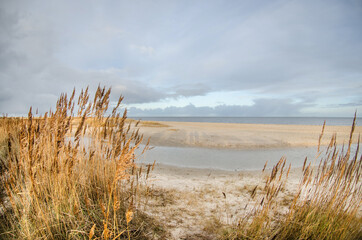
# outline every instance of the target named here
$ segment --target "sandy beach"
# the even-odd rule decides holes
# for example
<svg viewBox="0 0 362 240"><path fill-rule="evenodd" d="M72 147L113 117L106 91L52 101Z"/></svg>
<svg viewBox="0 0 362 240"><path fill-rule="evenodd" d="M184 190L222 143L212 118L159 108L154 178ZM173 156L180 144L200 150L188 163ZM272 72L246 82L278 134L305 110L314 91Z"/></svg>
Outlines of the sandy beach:
<svg viewBox="0 0 362 240"><path fill-rule="evenodd" d="M266 178L270 171L226 171L211 169L199 169L174 167L160 164L156 164L155 170L151 173L148 183L150 190L147 212L166 224L166 228L170 233L170 239L214 239L210 234L210 229L221 224L229 224L234 223L240 218L252 210L255 205L261 200L257 197L262 193ZM232 149L253 149L286 147L316 146L323 126L290 125L238 124L211 123L170 122L141 122L140 131L146 139L150 138L150 146L166 146ZM281 206L289 204L298 186L302 172L300 168L292 168L285 188L279 195ZM336 132L338 144L347 143L351 127L341 126L326 126L321 144L328 145L332 136ZM356 127L354 142L362 131L362 127ZM256 187L256 196L252 198L251 193ZM280 212L287 211L281 207Z"/></svg>
<svg viewBox="0 0 362 240"><path fill-rule="evenodd" d="M169 239L217 239L210 233L216 228L222 225L235 223L241 218L252 211L254 207L260 203L266 178L270 173L270 171L226 171L210 169L183 168L157 164L148 181L150 189L147 205L146 212L165 224L165 227L170 234ZM301 169L292 169L285 188L279 196L282 207L279 212L284 212L288 209L282 206L288 206L298 186L301 173ZM252 192L256 187L256 195L252 197Z"/></svg>
<svg viewBox="0 0 362 240"><path fill-rule="evenodd" d="M322 126L308 125L288 125L266 124L244 124L222 123L207 123L185 122L149 122L145 121L140 124L140 131L144 136L144 140L151 138L150 142L151 146L198 147L217 148L240 149L275 148L290 147L317 146L319 137L322 130ZM333 134L337 134L337 144L348 143L351 126L330 126L326 125L321 143L323 145L328 145ZM362 133L362 126L355 127L354 142L357 142L358 135Z"/></svg>

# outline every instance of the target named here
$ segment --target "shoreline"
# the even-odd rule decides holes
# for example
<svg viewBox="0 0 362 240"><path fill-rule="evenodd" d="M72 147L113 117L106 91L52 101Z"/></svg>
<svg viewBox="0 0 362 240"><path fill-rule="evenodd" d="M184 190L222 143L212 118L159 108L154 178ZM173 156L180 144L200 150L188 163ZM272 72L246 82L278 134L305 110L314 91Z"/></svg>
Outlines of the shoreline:
<svg viewBox="0 0 362 240"><path fill-rule="evenodd" d="M257 124L280 125L299 125L318 126L322 126L325 120L327 126L345 126L350 127L353 121L353 117L131 117L130 115L129 119L133 121L139 121L160 122L184 122L207 123L224 123L247 124ZM362 125L357 123L362 121L362 117L357 117L356 119L357 127ZM240 119L238 121L232 119Z"/></svg>
<svg viewBox="0 0 362 240"><path fill-rule="evenodd" d="M154 161L174 167L187 167L199 169L203 169L208 168L217 170L234 171L256 171L262 168L268 159L268 168L271 168L281 157L285 156L293 168L302 166L305 158L312 160L317 156L318 146L318 142L322 127L306 125L266 125L252 124L218 123L172 122L141 121L138 126L140 133L144 135L143 143L146 143L150 137L150 150L146 151L146 155L141 159L148 159L142 162L150 163ZM335 132L337 135L337 142L341 147L343 143L348 144L349 135L351 127L343 126L326 126L321 141L320 151L321 155ZM356 127L354 133L354 145L358 140L358 134L362 134L362 127Z"/></svg>
<svg viewBox="0 0 362 240"><path fill-rule="evenodd" d="M179 240L184 239L213 239L208 229L218 226L223 226L234 223L251 213L256 205L260 203L265 193L264 188L267 177L271 175L273 164L269 162L264 172L263 168L250 170L245 169L233 170L226 170L210 168L185 167L158 163L156 158L155 169L149 173L147 180L148 196L146 213L165 223L165 228L170 234L169 239ZM237 150L249 149L260 150L270 148L275 148L287 149L295 147L315 147L317 152L318 141L322 126L297 125L274 125L210 123L142 121L139 126L140 133L144 135L146 141L151 136L150 146L198 148L208 149ZM303 175L302 167L292 165L288 178L277 198L279 203L277 211L282 214L288 211L288 207L296 194ZM342 126L326 126L321 145L328 145L332 136L336 131L338 143L348 143L349 135L351 127ZM362 131L362 127L356 127L354 141L357 142L357 137ZM187 154L180 157L188 158Z"/></svg>
<svg viewBox="0 0 362 240"><path fill-rule="evenodd" d="M263 172L263 168L259 169L251 169L231 170L211 168L204 168L190 167L178 166L161 163L156 162L155 165L154 170L150 171L150 175L171 175L175 177L190 177L209 176L213 175L214 176L237 176L244 175L257 176L268 175L271 173L273 166L267 166ZM295 167L291 166L291 174L296 174L301 176L302 171L302 167L300 166ZM139 166L145 167L150 164L140 163L142 164L136 164Z"/></svg>
<svg viewBox="0 0 362 240"><path fill-rule="evenodd" d="M144 144L150 139L150 146L188 147L226 149L262 149L318 146L319 138L322 131L322 126L310 125L292 125L270 124L251 124L229 123L210 123L188 122L152 121L141 121L139 126L140 132L144 137ZM330 126L326 125L324 131L320 144L323 145L328 145L333 135L337 134L337 144L348 143L351 126ZM362 126L356 126L354 133L353 143L358 142L358 135L362 133Z"/></svg>

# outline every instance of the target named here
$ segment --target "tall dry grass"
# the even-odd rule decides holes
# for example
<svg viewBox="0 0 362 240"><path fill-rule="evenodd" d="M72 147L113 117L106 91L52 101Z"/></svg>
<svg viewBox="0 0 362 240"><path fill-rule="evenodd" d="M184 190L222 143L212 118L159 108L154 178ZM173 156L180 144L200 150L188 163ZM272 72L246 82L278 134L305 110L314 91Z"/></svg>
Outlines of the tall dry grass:
<svg viewBox="0 0 362 240"><path fill-rule="evenodd" d="M75 99L75 90L69 98L65 93L58 100L54 111L50 111L43 116L35 118L30 108L28 118L18 119L3 117L0 121L0 172L1 176L0 195L1 208L0 213L0 239L142 239L153 238L163 234L161 228L145 214L137 210L141 202L139 198L138 190L142 175L135 163L135 151L139 146L142 139L137 130L133 131L126 119L126 110L122 116L117 111L121 103L122 97L107 117L106 115L110 104L109 96L112 89L98 88L93 99L89 97L88 88ZM148 166L147 175L152 167Z"/></svg>
<svg viewBox="0 0 362 240"><path fill-rule="evenodd" d="M355 127L355 116L352 126L348 144L340 149L335 142L338 136L334 135L324 153L320 151L320 144L318 148L318 153L315 159L311 161L305 160L298 190L288 207L288 213L280 214L280 204L278 196L285 186L290 169L286 164L286 159L282 158L273 168L270 175L266 180L264 189L265 193L255 204L253 211L235 224L233 228L224 228L220 235L220 239L344 239L362 239L362 220L361 213L362 191L361 179L362 169L362 156L359 152L359 141L356 149L352 152L352 139ZM319 143L323 135L324 125L319 139Z"/></svg>

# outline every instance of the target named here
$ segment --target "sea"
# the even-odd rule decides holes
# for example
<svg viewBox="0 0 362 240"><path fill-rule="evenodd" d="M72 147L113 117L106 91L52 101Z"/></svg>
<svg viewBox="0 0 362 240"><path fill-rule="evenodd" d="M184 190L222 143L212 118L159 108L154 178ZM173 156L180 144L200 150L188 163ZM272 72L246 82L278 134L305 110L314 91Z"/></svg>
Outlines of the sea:
<svg viewBox="0 0 362 240"><path fill-rule="evenodd" d="M353 121L353 117L129 117L136 120L153 121L164 121L187 122L198 122L221 123L234 123L257 124L276 124L299 125L323 125L324 121L326 121L326 125L347 126L351 126ZM356 125L359 126L362 124L362 118L356 118Z"/></svg>
<svg viewBox="0 0 362 240"><path fill-rule="evenodd" d="M230 171L253 170L261 170L264 166L265 162L268 161L267 168L271 168L279 161L281 157L285 157L290 164L295 168L303 165L305 158L315 162L319 155L316 147L271 148L263 149L216 149L193 147L177 147L157 146L143 154L138 156L140 163L152 164L154 162L179 167L209 169L217 169ZM136 117L130 118L134 119L148 121L165 121L188 122L232 123L261 124L277 124L300 125L322 125L326 120L326 125L351 126L354 118L328 117ZM362 118L356 118L356 125L359 126L362 122ZM322 147L320 151L323 157L326 150L326 147ZM357 144L353 144L352 148L352 152L357 149ZM340 151L344 146L339 146Z"/></svg>

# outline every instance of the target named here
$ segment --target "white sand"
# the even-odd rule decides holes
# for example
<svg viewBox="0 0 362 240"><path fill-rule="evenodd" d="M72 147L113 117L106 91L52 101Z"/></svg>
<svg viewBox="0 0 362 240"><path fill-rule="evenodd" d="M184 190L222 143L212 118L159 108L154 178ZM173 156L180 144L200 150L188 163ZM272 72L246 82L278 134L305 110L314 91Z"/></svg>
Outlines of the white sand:
<svg viewBox="0 0 362 240"><path fill-rule="evenodd" d="M265 183L265 179L271 172L251 171L235 172L207 169L180 168L157 164L148 181L148 184L151 188L151 194L147 205L146 212L154 216L163 223L166 223L166 228L171 234L173 239L200 239L205 235L204 229L214 225L219 221L224 224L230 223L235 223L241 217L254 208L256 204L260 203L262 191ZM297 188L301 174L301 169L293 169L290 173L286 187L279 197L281 201L290 201ZM251 191L258 185L256 197L251 198ZM287 209L281 209L282 212Z"/></svg>

